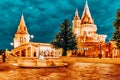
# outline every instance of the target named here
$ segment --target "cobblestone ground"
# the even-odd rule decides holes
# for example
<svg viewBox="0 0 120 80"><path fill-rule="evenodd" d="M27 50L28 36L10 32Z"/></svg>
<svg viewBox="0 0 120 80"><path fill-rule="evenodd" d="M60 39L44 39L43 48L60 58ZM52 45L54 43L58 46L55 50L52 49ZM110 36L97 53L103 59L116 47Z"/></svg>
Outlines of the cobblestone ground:
<svg viewBox="0 0 120 80"><path fill-rule="evenodd" d="M51 68L22 68L16 67L6 63L0 63L0 80L120 80L120 65L108 64L92 63L77 63L71 64L67 67Z"/></svg>

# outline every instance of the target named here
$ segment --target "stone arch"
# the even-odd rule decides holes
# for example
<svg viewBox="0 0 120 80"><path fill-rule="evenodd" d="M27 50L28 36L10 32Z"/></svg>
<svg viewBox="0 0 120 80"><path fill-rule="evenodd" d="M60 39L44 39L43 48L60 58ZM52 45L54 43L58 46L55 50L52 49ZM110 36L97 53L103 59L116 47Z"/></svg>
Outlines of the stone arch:
<svg viewBox="0 0 120 80"><path fill-rule="evenodd" d="M21 57L26 57L26 49L23 49L21 52Z"/></svg>
<svg viewBox="0 0 120 80"><path fill-rule="evenodd" d="M18 51L14 54L17 55L19 57L20 56L20 52Z"/></svg>
<svg viewBox="0 0 120 80"><path fill-rule="evenodd" d="M33 52L33 57L37 57L37 50L35 48Z"/></svg>

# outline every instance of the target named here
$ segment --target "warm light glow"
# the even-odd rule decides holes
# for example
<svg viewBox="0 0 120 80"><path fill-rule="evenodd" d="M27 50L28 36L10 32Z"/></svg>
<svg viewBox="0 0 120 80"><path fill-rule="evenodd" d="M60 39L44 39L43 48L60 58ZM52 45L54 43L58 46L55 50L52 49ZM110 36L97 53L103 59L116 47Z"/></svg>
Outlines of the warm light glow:
<svg viewBox="0 0 120 80"><path fill-rule="evenodd" d="M52 50L51 46L40 46L40 49L39 50L43 51L50 50L51 51Z"/></svg>
<svg viewBox="0 0 120 80"><path fill-rule="evenodd" d="M103 35L95 33L97 32L97 27L94 23L90 12L89 9L88 5L86 2L85 6L82 16L82 18L78 20L75 19L76 15L76 14L75 12L75 16L73 20L73 32L76 36L75 35L77 42L77 44L81 44L81 42L98 42L99 44L99 41L105 42L105 40L107 36L103 34Z"/></svg>
<svg viewBox="0 0 120 80"><path fill-rule="evenodd" d="M30 38L34 38L34 35L30 35Z"/></svg>
<svg viewBox="0 0 120 80"><path fill-rule="evenodd" d="M12 42L9 44L13 46L14 45Z"/></svg>

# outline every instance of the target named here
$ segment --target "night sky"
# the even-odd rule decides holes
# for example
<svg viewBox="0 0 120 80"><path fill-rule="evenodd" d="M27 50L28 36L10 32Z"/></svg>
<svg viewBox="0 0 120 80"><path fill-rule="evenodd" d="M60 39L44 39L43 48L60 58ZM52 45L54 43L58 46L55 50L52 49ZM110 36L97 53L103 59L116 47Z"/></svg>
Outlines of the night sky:
<svg viewBox="0 0 120 80"><path fill-rule="evenodd" d="M0 49L4 49L5 50L6 48L11 49L12 47L9 42L13 42L13 38L15 33L16 33L20 19L20 18L22 14L23 13L27 28L28 28L29 34L30 34L34 35L34 39L33 37L32 41L37 42L42 42L47 43L51 42L54 38L55 34L59 33L60 25L64 20L65 19L69 19L70 22L72 22L75 12L76 8L77 8L79 12L79 15L81 18L85 3L86 0L0 0ZM97 33L101 34L105 34L108 36L106 41L107 41L112 38L112 34L114 30L113 23L116 17L116 12L119 8L120 10L120 0L87 0L88 2L88 3L92 17L93 19L94 17L95 25L96 23L98 29L97 32Z"/></svg>

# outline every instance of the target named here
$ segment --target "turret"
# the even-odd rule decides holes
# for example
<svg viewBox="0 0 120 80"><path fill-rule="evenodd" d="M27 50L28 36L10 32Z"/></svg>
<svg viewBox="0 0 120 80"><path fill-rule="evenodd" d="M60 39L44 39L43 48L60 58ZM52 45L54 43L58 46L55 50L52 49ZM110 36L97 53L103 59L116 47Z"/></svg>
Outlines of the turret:
<svg viewBox="0 0 120 80"><path fill-rule="evenodd" d="M81 22L80 18L78 14L78 10L76 9L75 15L73 21L72 20L73 26L73 28L72 29L74 34L78 36L80 34L80 30Z"/></svg>
<svg viewBox="0 0 120 80"><path fill-rule="evenodd" d="M30 41L30 36L27 29L26 24L25 26L24 16L22 14L21 18L20 23L19 23L17 31L14 38L14 47L17 47L21 45Z"/></svg>
<svg viewBox="0 0 120 80"><path fill-rule="evenodd" d="M22 13L21 19L19 24L18 29L16 33L17 34L28 34L27 28L25 23L23 14Z"/></svg>
<svg viewBox="0 0 120 80"><path fill-rule="evenodd" d="M86 2L82 16L81 20L81 24L93 24L94 22L91 16L90 12L87 1Z"/></svg>
<svg viewBox="0 0 120 80"><path fill-rule="evenodd" d="M80 18L78 14L78 9L76 7L76 10L74 20L80 20Z"/></svg>

